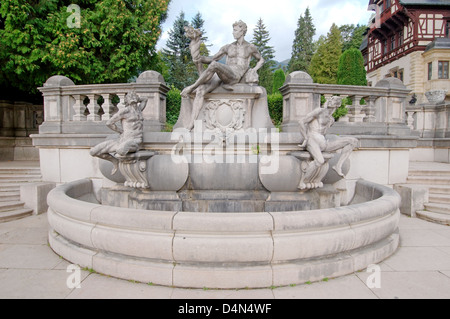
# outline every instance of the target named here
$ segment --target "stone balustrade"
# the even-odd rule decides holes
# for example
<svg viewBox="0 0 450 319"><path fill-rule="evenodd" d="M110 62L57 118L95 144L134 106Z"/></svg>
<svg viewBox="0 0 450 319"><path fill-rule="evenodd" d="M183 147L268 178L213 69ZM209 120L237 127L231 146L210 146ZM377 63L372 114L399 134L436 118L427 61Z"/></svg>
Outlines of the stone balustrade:
<svg viewBox="0 0 450 319"><path fill-rule="evenodd" d="M352 134L362 134L356 130L354 126L367 127L366 123L370 123L374 126L402 125L407 131L406 120L406 111L407 97L410 92L401 81L395 78L389 78L381 80L375 87L339 85L321 84L314 83L311 77L305 72L298 71L292 73L288 76L284 85L280 90L284 98L283 105L283 120L282 129L286 132L299 132L298 121L320 104L321 94L327 98L337 94L343 98L349 97L353 103L348 107L349 113L338 121L341 123L347 123L352 124ZM365 102L363 106L360 102L363 98ZM379 129L373 131L379 133Z"/></svg>
<svg viewBox="0 0 450 319"><path fill-rule="evenodd" d="M131 90L135 90L140 97L150 99L143 113L145 120L146 131L159 131L164 127L166 119L166 95L169 90L160 74L154 71L146 71L140 75L134 83L83 85L75 85L68 77L56 76L49 78L43 87L39 88L44 97L44 107L45 121L40 127L40 134L63 133L67 134L88 133L104 133L109 131L104 125L96 125L101 121L107 121L118 110L124 107L124 97Z"/></svg>

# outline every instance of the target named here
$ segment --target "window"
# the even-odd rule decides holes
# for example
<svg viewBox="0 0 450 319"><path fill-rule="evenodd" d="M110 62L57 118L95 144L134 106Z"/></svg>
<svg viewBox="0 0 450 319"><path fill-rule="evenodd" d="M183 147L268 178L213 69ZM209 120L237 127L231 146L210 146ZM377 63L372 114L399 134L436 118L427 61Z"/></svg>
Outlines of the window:
<svg viewBox="0 0 450 319"><path fill-rule="evenodd" d="M403 83L404 79L404 71L402 68L400 71L399 69L398 75L398 79L400 79Z"/></svg>
<svg viewBox="0 0 450 319"><path fill-rule="evenodd" d="M390 46L390 51L393 51L394 50L396 46L396 42L395 35L391 37Z"/></svg>
<svg viewBox="0 0 450 319"><path fill-rule="evenodd" d="M439 61L438 64L438 78L441 79L449 79L449 61Z"/></svg>
<svg viewBox="0 0 450 319"><path fill-rule="evenodd" d="M432 63L428 63L428 80L431 80L432 78Z"/></svg>
<svg viewBox="0 0 450 319"><path fill-rule="evenodd" d="M450 38L450 21L447 21L446 24L446 29L445 34L447 38Z"/></svg>
<svg viewBox="0 0 450 319"><path fill-rule="evenodd" d="M388 52L388 47L387 40L384 40L383 43L383 54L387 54Z"/></svg>
<svg viewBox="0 0 450 319"><path fill-rule="evenodd" d="M400 79L403 83L404 77L404 69L399 69L398 67L393 69L392 69L387 77L392 77Z"/></svg>
<svg viewBox="0 0 450 319"><path fill-rule="evenodd" d="M386 9L390 8L391 6L391 0L386 0Z"/></svg>
<svg viewBox="0 0 450 319"><path fill-rule="evenodd" d="M401 46L403 45L404 38L404 34L403 30L401 31L400 32L398 38L398 43L399 41L398 45Z"/></svg>

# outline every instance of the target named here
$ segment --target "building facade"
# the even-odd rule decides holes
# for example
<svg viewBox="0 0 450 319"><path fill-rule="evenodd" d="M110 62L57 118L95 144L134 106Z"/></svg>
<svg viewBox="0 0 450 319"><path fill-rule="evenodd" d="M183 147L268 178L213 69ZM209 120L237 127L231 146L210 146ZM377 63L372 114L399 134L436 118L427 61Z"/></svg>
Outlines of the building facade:
<svg viewBox="0 0 450 319"><path fill-rule="evenodd" d="M361 47L362 52L365 59L365 63L369 85L374 85L383 78L390 77L400 78L411 91L411 95L415 97L416 103L427 103L425 93L432 90L448 90L447 100L449 99L450 91L449 66L450 58L450 0L370 0L368 9L376 12L370 24L366 39Z"/></svg>

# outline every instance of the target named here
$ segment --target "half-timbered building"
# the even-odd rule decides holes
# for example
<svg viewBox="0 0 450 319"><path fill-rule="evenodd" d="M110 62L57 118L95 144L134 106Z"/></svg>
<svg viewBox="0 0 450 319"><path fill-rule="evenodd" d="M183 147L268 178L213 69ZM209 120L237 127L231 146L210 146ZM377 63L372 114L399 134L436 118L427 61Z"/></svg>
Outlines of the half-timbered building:
<svg viewBox="0 0 450 319"><path fill-rule="evenodd" d="M369 0L369 9L375 12L370 24L366 39L361 47L365 62L369 84L374 85L380 80L386 77L396 77L402 80L417 98L418 102L426 102L424 93L431 90L446 89L450 92L449 68L450 54L450 0Z"/></svg>

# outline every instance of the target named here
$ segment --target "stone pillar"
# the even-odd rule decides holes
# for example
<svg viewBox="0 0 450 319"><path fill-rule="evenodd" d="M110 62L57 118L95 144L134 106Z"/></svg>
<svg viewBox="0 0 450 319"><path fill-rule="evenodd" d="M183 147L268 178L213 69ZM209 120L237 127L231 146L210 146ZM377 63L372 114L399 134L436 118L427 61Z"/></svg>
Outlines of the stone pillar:
<svg viewBox="0 0 450 319"><path fill-rule="evenodd" d="M148 98L147 106L143 112L144 120L144 127L146 131L159 131L165 126L166 118L166 97L167 93L170 89L166 85L162 75L155 71L145 71L137 78L136 82L133 86L139 96Z"/></svg>
<svg viewBox="0 0 450 319"><path fill-rule="evenodd" d="M388 124L406 124L406 99L410 91L406 87L401 80L392 77L390 78L386 78L380 81L375 86L379 88L384 88L388 89L387 96L379 98L376 102L376 112L375 116L378 122L382 122Z"/></svg>
<svg viewBox="0 0 450 319"><path fill-rule="evenodd" d="M316 86L313 82L313 80L310 75L305 72L297 71L288 75L283 87L279 89L283 96L283 122L281 127L283 132L299 132L299 125L298 123L300 119L309 113L315 108L320 106L320 94L315 94L313 93Z"/></svg>
<svg viewBox="0 0 450 319"><path fill-rule="evenodd" d="M69 96L62 96L61 91L61 87L66 86L71 86L75 85L73 81L66 77L56 75L58 76L53 76L47 80L43 87L39 88L43 95L44 99L44 111L45 121L40 127L40 133L62 133L62 124L68 115L69 109Z"/></svg>

